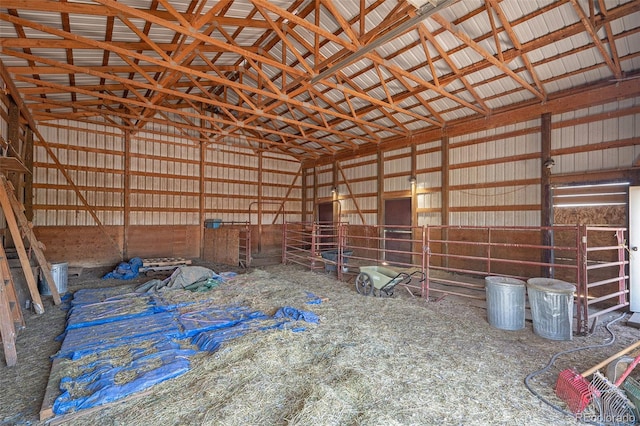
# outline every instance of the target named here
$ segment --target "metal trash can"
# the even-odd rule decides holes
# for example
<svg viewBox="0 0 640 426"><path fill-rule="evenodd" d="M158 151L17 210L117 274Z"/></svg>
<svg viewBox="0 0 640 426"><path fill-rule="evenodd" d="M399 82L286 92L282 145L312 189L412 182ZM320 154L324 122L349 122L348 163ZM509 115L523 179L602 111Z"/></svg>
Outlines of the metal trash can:
<svg viewBox="0 0 640 426"><path fill-rule="evenodd" d="M532 316L534 333L542 337L553 340L572 340L573 312L573 302L576 286L561 280L546 278L532 278L527 281L527 289Z"/></svg>
<svg viewBox="0 0 640 426"><path fill-rule="evenodd" d="M64 262L65 263L55 263L51 264L51 273L53 277L58 293L62 295L67 292L68 276L68 263ZM40 271L40 278L38 284L38 288L41 295L51 295L51 291L43 275L42 271Z"/></svg>
<svg viewBox="0 0 640 426"><path fill-rule="evenodd" d="M486 301L487 307L487 318L490 325L496 328L504 330L522 330L525 326L525 312L526 290L526 283L521 280L507 277L495 276L487 276L485 279Z"/></svg>

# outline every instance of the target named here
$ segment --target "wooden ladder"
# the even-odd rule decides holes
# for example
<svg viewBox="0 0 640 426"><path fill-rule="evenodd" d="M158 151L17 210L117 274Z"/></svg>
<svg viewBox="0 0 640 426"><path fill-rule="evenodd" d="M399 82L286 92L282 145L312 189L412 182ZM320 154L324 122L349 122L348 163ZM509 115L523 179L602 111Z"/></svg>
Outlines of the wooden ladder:
<svg viewBox="0 0 640 426"><path fill-rule="evenodd" d="M25 324L12 277L4 248L0 244L0 334L2 341L7 366L14 366L17 362L17 354L15 344L16 334L16 330L24 328Z"/></svg>
<svg viewBox="0 0 640 426"><path fill-rule="evenodd" d="M54 302L56 305L61 303L61 299L51 272L51 268L46 260L43 251L44 246L37 239L32 229L32 225L27 219L24 213L24 207L18 200L14 192L14 188L4 174L0 174L0 203L8 224L20 261L32 299L35 312L40 315L44 310L41 299L26 250L23 241L24 237L29 243L30 249L34 254L49 288Z"/></svg>

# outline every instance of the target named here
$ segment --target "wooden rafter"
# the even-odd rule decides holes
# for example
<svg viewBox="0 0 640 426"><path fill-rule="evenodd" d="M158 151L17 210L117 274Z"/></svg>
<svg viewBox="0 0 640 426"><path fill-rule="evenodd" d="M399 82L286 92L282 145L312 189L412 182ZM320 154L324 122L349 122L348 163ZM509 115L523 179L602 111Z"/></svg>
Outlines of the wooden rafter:
<svg viewBox="0 0 640 426"><path fill-rule="evenodd" d="M608 52L597 34L597 31L592 22L585 14L577 0L570 0L573 7L598 51L600 52L601 56L607 64L613 75L617 78L621 78L621 71L619 67Z"/></svg>

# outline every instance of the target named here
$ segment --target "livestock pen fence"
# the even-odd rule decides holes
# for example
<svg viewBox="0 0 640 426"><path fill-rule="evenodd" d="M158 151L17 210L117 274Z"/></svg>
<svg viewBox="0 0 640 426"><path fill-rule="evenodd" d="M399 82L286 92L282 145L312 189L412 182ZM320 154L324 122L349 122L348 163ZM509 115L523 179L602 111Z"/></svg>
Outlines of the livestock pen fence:
<svg viewBox="0 0 640 426"><path fill-rule="evenodd" d="M579 225L543 227L384 226L352 225L346 223L290 222L283 225L283 263L293 263L335 274L339 280L350 281L357 275L359 266L386 265L400 272L421 271L426 279L422 281L415 279L403 286L410 294L430 300L452 295L481 300L485 299L484 276L496 275L526 280L533 277L555 278L576 284L574 333L580 334L589 333L601 315L629 306L629 284L626 238L626 228L614 227L598 227Z"/></svg>

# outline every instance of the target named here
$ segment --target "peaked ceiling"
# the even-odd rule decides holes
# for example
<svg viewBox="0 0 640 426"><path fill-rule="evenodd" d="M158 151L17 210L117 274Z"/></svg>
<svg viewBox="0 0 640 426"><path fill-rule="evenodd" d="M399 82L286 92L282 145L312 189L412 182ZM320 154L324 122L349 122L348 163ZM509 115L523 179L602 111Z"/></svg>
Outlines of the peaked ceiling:
<svg viewBox="0 0 640 426"><path fill-rule="evenodd" d="M176 135L189 141L233 145L285 153L304 161L322 158L435 129L472 118L485 117L515 105L547 102L548 97L599 82L634 79L640 69L640 0L195 0L0 0L0 66L9 73L35 121L70 119L160 133L168 122Z"/></svg>

